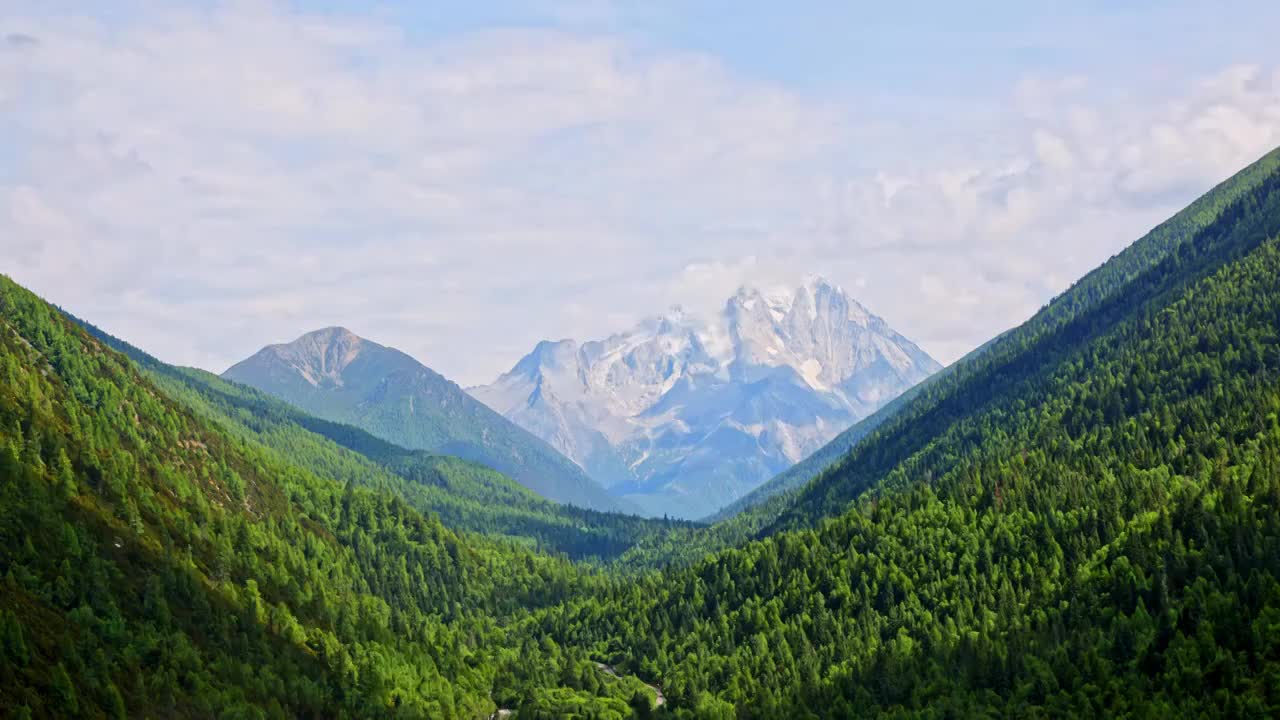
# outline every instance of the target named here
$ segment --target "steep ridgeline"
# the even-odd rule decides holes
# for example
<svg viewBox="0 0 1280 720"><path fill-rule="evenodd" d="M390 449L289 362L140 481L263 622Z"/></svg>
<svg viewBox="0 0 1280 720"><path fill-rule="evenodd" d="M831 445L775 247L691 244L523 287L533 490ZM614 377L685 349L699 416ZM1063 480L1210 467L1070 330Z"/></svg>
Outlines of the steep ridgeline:
<svg viewBox="0 0 1280 720"><path fill-rule="evenodd" d="M583 643L608 642L663 691L669 707L748 717L787 717L800 707L819 717L1278 717L1280 709L1280 153L1236 177L1153 236L1093 272L1040 316L923 390L854 445L851 455L802 490L791 509L758 540L552 613L545 625Z"/></svg>
<svg viewBox="0 0 1280 720"><path fill-rule="evenodd" d="M892 478L893 463L920 451L940 452L944 446L935 443L942 433L955 432L959 420L982 412L1005 413L1027 401L1023 394L1048 374L1058 371L1062 358L1113 325L1132 316L1138 302L1151 300L1141 283L1170 282L1168 275L1195 280L1216 267L1196 254L1196 241L1218 248L1230 241L1243 242L1232 233L1255 242L1271 217L1257 207L1264 203L1280 169L1280 151L1275 151L1229 179L1072 286L1024 324L1000 336L952 366L933 382L925 384L909 401L874 419L867 438L851 445L853 450L806 487L780 526L808 525L825 516L842 512L844 504L865 489Z"/></svg>
<svg viewBox="0 0 1280 720"><path fill-rule="evenodd" d="M710 322L676 310L600 342L544 342L492 385L469 389L473 395L571 458L616 495L636 503L650 513L695 518L713 512L823 446L837 434L940 368L936 362L839 288L812 277L792 292L778 293L741 289Z"/></svg>
<svg viewBox="0 0 1280 720"><path fill-rule="evenodd" d="M353 465L346 449L321 456L313 437L270 417L281 407L217 399L223 386L146 373L34 296L0 276L0 705L6 717L341 717L512 718L1071 717L1280 717L1280 151L1251 167L1079 282L1037 316L915 392L853 444L845 458L800 489L775 495L764 504L793 503L762 526L757 507L707 530L674 529L657 546L730 537L747 525L754 539L660 572L619 575L449 529L397 495L405 486L339 480Z"/></svg>
<svg viewBox="0 0 1280 720"><path fill-rule="evenodd" d="M972 389L984 385L993 390L1009 380L1009 369L1046 368L1053 358L1042 350L1054 336L1087 312L1111 300L1134 279L1164 261L1182 243L1219 218L1224 208L1249 194L1280 167L1280 151L1273 152L1228 179L1080 280L1025 323L995 338L851 428L804 461L783 472L716 516L720 520L762 503L775 495L797 490L827 469L831 474L843 463L845 476L856 470L848 465L864 461L845 459L865 437L884 425L883 436L895 432L920 446L929 440L919 419L937 416L944 409L953 416L982 393ZM868 468L856 486L860 488L873 481L878 471ZM810 518L841 510L839 504L819 504L820 510ZM848 500L848 493L836 496Z"/></svg>
<svg viewBox="0 0 1280 720"><path fill-rule="evenodd" d="M792 495L814 478L849 454L856 445L899 411L908 406L927 388L949 376L960 365L967 363L986 350L991 343L987 343L952 365L941 370L903 393L869 416L859 421L815 452L703 521L707 523L714 523L729 519L750 508L762 508L767 502L771 507L766 514L785 508L788 503L775 501L779 496ZM761 524L761 518L752 518L752 524Z"/></svg>
<svg viewBox="0 0 1280 720"><path fill-rule="evenodd" d="M451 529L508 539L537 550L581 560L609 561L643 540L687 524L591 510L549 501L490 468L454 457L401 448L358 428L317 418L262 392L200 370L171 366L77 318L92 336L132 359L161 390L183 405L232 432L279 453L281 459L339 483L353 483L401 496L420 511L434 513Z"/></svg>
<svg viewBox="0 0 1280 720"><path fill-rule="evenodd" d="M655 696L640 680L608 676L585 654L515 633L529 613L590 589L591 576L570 563L478 537L456 534L392 494L322 477L235 429L228 430L159 389L124 356L99 343L53 308L0 275L0 714L7 718L138 717L245 718L332 717L479 718L508 707L526 715L623 717Z"/></svg>
<svg viewBox="0 0 1280 720"><path fill-rule="evenodd" d="M272 345L227 370L221 377L264 391L321 418L362 428L378 437L402 447L455 456L491 467L550 500L598 510L619 510L623 507L578 467L537 438L468 396L460 387L401 352L361 338L342 328L327 328L306 334L291 343Z"/></svg>

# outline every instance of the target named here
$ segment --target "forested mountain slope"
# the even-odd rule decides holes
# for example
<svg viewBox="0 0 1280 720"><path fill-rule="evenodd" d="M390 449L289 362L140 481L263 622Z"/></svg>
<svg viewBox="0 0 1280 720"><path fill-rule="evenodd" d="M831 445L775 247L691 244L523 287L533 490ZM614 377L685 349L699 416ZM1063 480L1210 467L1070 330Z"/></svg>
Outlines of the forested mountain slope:
<svg viewBox="0 0 1280 720"><path fill-rule="evenodd" d="M936 381L945 369L907 390L871 415L859 421L812 454L706 519L711 522L726 520L748 509L760 506L776 496L798 490L828 467L837 462L887 419L904 407L929 383Z"/></svg>
<svg viewBox="0 0 1280 720"><path fill-rule="evenodd" d="M887 434L895 428L923 440L917 421L950 398L973 394L974 379L980 377L997 393L1006 368L1015 362L1022 367L1045 367L1050 356L1040 352L1038 342L1116 294L1139 275L1164 260L1181 243L1218 218L1224 208L1258 186L1280 168L1280 149L1267 155L1219 185L1073 285L1024 324L998 336L855 425L808 458L775 477L712 519L723 519L761 503L777 494L797 489L827 470L835 471L835 464L856 465L863 460L844 458L866 438L883 425ZM856 472L856 468L846 467L847 473ZM839 511L838 504L826 510Z"/></svg>
<svg viewBox="0 0 1280 720"><path fill-rule="evenodd" d="M511 539L551 554L562 553L574 559L612 559L646 537L690 524L595 511L551 502L487 467L457 458L401 448L354 427L317 418L250 387L232 383L205 371L171 366L81 320L76 319L95 337L134 360L167 395L231 430L278 452L282 461L299 465L323 478L362 485L397 494L422 511L436 513L448 528Z"/></svg>
<svg viewBox="0 0 1280 720"><path fill-rule="evenodd" d="M927 386L853 446L851 454L793 496L782 494L721 525L654 536L636 550L683 560L665 572L614 574L446 527L407 501L415 484L364 457L322 439L288 408L193 373L147 374L29 293L0 277L0 706L17 717L485 717L503 707L521 718L732 717L1277 717L1280 711L1280 164L1274 153L1090 276L1034 320ZM348 467L384 471L376 483L338 482ZM327 437L357 448L367 440L330 427ZM751 536L756 539L709 554L703 552Z"/></svg>
<svg viewBox="0 0 1280 720"><path fill-rule="evenodd" d="M829 468L804 490L780 525L811 524L815 519L836 514L862 490L889 477L892 468L916 452L938 445L941 434L957 432L956 423L980 413L1005 413L1029 401L1045 376L1056 371L1065 357L1124 320L1133 318L1143 303L1160 302L1160 295L1207 275L1271 229L1268 204L1280 165L1280 151L1273 152L1232 178L1085 277L1023 325L1004 334L984 350L955 365L890 416L836 465Z"/></svg>
<svg viewBox="0 0 1280 720"><path fill-rule="evenodd" d="M399 446L464 458L498 470L540 495L554 501L601 510L623 510L627 505L612 497L581 469L541 440L469 396L460 387L404 353L357 336L344 329L334 327L311 332L290 343L269 346L224 372L223 377L264 391L321 418L358 427Z"/></svg>
<svg viewBox="0 0 1280 720"><path fill-rule="evenodd" d="M549 633L601 643L661 683L672 705L736 712L740 717L792 717L797 707L821 717L921 714L931 716L1097 716L1112 715L1273 717L1280 713L1280 279L1280 179L1273 156L1230 201L1199 204L1205 215L1157 260L1150 246L1082 280L1084 300L1017 339L1035 346L1034 363L987 351L982 372L955 375L972 394L955 394L912 419L920 439L876 430L844 462L811 485L767 537L643 583L618 584L610 594L547 611L541 618Z"/></svg>
<svg viewBox="0 0 1280 720"><path fill-rule="evenodd" d="M569 563L472 536L461 537L392 494L326 480L235 432L222 430L161 392L124 357L101 344L37 298L0 275L0 708L11 717L483 717L502 705L527 710L574 707L617 718L653 694L635 679L609 679L583 653L562 650L519 631L529 611L561 601L594 579Z"/></svg>

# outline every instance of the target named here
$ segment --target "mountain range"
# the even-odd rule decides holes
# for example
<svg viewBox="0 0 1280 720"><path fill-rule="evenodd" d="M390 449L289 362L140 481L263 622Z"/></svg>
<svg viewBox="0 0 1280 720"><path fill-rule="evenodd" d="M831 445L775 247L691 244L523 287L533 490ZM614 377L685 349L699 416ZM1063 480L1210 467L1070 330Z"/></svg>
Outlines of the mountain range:
<svg viewBox="0 0 1280 720"><path fill-rule="evenodd" d="M491 385L469 388L471 394L566 455L612 492L651 513L696 519L713 512L818 450L836 435L939 369L938 363L837 286L815 275L793 290L767 292L743 287L712 318L699 317L678 308L600 341L543 341Z"/></svg>
<svg viewBox="0 0 1280 720"><path fill-rule="evenodd" d="M290 343L271 345L225 371L221 377L265 391L322 419L354 425L404 448L455 456L491 467L550 500L598 510L620 510L625 505L609 495L581 469L540 440L473 399L458 386L402 352L359 337L345 328L330 327L305 334Z"/></svg>
<svg viewBox="0 0 1280 720"><path fill-rule="evenodd" d="M1071 286L1033 316L884 405L802 463L762 485L714 524L649 520L552 505L487 467L394 444L203 371L170 367L86 325L0 275L0 716L38 720L74 717L419 718L1280 717L1280 153L1278 149L1220 185ZM413 421L428 394L412 390L422 370L338 329L293 352L280 350L253 366L264 378L371 424ZM375 406L383 398L412 409L398 416Z"/></svg>

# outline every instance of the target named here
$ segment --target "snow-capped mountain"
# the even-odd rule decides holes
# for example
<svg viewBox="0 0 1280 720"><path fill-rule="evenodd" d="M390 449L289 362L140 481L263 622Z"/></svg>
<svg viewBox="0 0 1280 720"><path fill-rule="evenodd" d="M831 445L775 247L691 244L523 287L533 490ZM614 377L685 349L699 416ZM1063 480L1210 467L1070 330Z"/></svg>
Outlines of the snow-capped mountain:
<svg viewBox="0 0 1280 720"><path fill-rule="evenodd" d="M491 385L469 389L473 396L546 441L584 468L594 479L652 513L693 519L713 512L821 447L836 435L938 369L939 364L838 287L813 276L793 291L767 293L743 287L714 318L697 318L678 308L607 339L579 344L575 341L543 342Z"/></svg>

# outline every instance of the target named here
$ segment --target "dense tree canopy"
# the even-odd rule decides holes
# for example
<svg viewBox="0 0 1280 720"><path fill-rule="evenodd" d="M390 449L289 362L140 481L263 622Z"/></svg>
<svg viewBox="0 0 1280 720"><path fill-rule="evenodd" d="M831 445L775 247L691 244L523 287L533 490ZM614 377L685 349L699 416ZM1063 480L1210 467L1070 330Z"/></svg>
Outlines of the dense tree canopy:
<svg viewBox="0 0 1280 720"><path fill-rule="evenodd" d="M0 706L34 717L129 715L222 717L351 716L476 717L497 710L496 700L544 705L547 691L583 692L587 656L549 643L523 642L520 628L531 611L557 603L595 582L594 573L561 559L474 535L460 536L387 489L334 480L335 469L310 468L330 458L359 462L335 452L312 456L308 440L299 462L286 461L288 443L262 443L214 421L191 391L163 392L123 356L99 344L68 319L6 279L0 279L0 580ZM634 696L638 680L593 685L585 697L607 709ZM564 668L563 674L533 675L527 668Z"/></svg>
<svg viewBox="0 0 1280 720"><path fill-rule="evenodd" d="M280 461L302 466L321 477L375 488L401 496L423 512L436 513L449 528L508 539L552 554L563 554L574 559L612 560L643 539L674 529L695 527L689 522L646 519L624 514L602 512L550 502L490 468L450 456L401 448L358 428L314 417L252 388L230 382L204 371L170 366L80 320L93 336L134 360L147 376L169 395L223 427L280 454Z"/></svg>
<svg viewBox="0 0 1280 720"><path fill-rule="evenodd" d="M639 673L661 678L674 707L694 707L704 692L734 704L739 715L769 717L806 707L831 717L897 712L1097 715L1141 711L1159 714L1273 716L1280 712L1280 676L1273 625L1280 612L1280 259L1280 183L1268 183L1131 285L1124 294L1077 319L1072 340L1054 348L1055 358L1033 374L1004 373L1006 391L978 386L968 408L927 439L875 436L851 457L885 465L872 471L851 463L821 479L800 502L839 503L859 472L878 472L882 480L841 515L770 535L643 584L617 584L609 597L584 600L543 612L544 629L632 659Z"/></svg>
<svg viewBox="0 0 1280 720"><path fill-rule="evenodd" d="M121 354L5 278L0 282L0 705L17 717L109 716L284 717L484 717L503 709L525 718L958 716L1280 717L1280 172L1273 154L1056 299L1037 318L962 362L884 415L814 480L707 529L555 507L482 467L398 448L208 376Z"/></svg>

